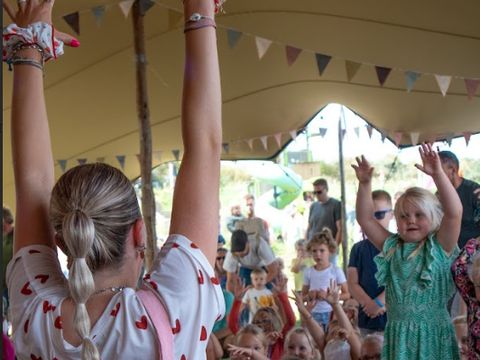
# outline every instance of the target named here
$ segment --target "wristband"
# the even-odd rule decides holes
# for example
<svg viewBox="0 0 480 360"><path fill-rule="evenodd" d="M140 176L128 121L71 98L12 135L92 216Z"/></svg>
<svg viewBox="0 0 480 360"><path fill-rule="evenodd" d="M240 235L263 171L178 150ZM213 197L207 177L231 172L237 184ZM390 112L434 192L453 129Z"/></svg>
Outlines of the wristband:
<svg viewBox="0 0 480 360"><path fill-rule="evenodd" d="M384 305L377 297L373 299L376 304L381 308L385 307L384 306Z"/></svg>

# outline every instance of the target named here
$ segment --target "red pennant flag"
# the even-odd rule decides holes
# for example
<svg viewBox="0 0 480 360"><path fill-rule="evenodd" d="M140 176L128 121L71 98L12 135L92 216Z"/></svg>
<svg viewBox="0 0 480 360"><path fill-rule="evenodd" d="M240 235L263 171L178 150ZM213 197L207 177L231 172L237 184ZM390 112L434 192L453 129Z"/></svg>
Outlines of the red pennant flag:
<svg viewBox="0 0 480 360"><path fill-rule="evenodd" d="M286 46L286 50L287 62L290 67L294 62L295 62L299 55L302 51L303 50L289 45Z"/></svg>
<svg viewBox="0 0 480 360"><path fill-rule="evenodd" d="M478 79L464 79L467 92L469 101L470 100L472 100L480 84L480 80Z"/></svg>
<svg viewBox="0 0 480 360"><path fill-rule="evenodd" d="M403 133L401 132L395 132L394 135L394 140L397 147L400 145Z"/></svg>
<svg viewBox="0 0 480 360"><path fill-rule="evenodd" d="M381 86L383 86L391 71L391 68L376 66L375 67L375 68L377 75L378 80Z"/></svg>
<svg viewBox="0 0 480 360"><path fill-rule="evenodd" d="M464 137L466 144L467 147L469 144L469 143L471 136L471 132L463 132Z"/></svg>
<svg viewBox="0 0 480 360"><path fill-rule="evenodd" d="M80 35L79 15L79 12L73 12L75 13L68 14L64 16L62 17L77 35Z"/></svg>

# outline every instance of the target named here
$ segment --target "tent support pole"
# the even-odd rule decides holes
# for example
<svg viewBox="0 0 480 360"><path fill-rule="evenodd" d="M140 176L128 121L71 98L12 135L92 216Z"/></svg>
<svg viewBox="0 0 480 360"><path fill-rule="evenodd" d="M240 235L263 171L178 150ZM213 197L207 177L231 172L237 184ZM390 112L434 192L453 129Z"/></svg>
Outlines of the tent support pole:
<svg viewBox="0 0 480 360"><path fill-rule="evenodd" d="M341 112L339 117L338 126L338 133L339 155L340 185L341 183L341 241L343 260L343 268L345 275L347 271L348 261L348 238L346 222L346 201L345 178L344 162L343 153L343 133L342 122L345 122L344 106L341 104Z"/></svg>

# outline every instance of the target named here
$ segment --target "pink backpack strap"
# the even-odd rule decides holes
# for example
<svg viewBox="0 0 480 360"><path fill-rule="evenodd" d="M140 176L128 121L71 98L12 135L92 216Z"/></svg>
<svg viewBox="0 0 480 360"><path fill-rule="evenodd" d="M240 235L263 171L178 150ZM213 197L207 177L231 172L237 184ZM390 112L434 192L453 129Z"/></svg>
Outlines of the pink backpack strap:
<svg viewBox="0 0 480 360"><path fill-rule="evenodd" d="M159 349L160 359L170 360L174 358L173 351L173 335L169 320L169 317L165 310L164 305L152 291L148 289L143 289L136 292L145 307L149 316L153 323L157 333Z"/></svg>

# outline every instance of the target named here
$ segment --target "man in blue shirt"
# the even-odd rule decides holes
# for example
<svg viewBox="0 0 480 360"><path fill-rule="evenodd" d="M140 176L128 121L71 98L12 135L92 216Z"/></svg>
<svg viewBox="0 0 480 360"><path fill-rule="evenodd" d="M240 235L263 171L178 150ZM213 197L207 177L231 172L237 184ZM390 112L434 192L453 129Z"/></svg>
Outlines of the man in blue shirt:
<svg viewBox="0 0 480 360"><path fill-rule="evenodd" d="M383 332L387 321L385 310L385 293L383 287L379 287L375 277L377 269L373 259L380 252L369 240L365 239L353 245L351 250L349 264L347 271L347 279L349 290L352 295L360 304L358 323L362 337L364 337L369 334ZM390 196L386 191L380 190L372 191L372 197L375 211L374 215L377 220L384 228L388 229L389 224L393 216L392 201Z"/></svg>

